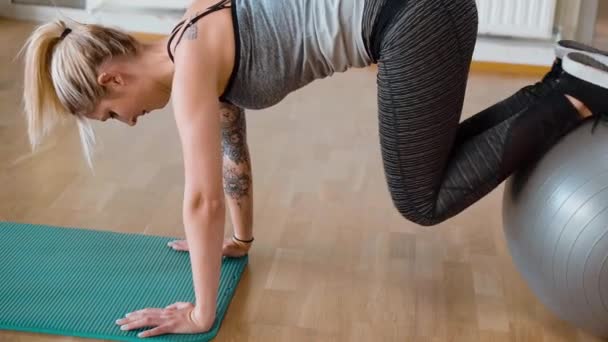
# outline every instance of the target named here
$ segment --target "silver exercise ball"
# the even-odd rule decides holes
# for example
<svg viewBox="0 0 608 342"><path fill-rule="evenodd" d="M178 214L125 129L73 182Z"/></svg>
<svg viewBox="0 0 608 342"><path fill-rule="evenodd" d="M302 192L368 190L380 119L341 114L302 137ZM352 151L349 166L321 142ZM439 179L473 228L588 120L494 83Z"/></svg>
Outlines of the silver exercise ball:
<svg viewBox="0 0 608 342"><path fill-rule="evenodd" d="M503 205L503 227L509 250L516 266L538 299L561 319L568 321L584 330L601 337L608 337L608 127L599 124L592 135L591 130L593 122L589 120L564 137L536 163L515 173L506 183Z"/></svg>

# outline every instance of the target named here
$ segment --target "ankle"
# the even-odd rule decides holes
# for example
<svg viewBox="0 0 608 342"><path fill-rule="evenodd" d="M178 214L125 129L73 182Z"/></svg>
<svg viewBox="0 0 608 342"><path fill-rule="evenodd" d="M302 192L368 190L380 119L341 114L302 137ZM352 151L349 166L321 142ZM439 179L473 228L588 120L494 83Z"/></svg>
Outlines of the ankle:
<svg viewBox="0 0 608 342"><path fill-rule="evenodd" d="M566 97L572 104L576 109L581 117L582 118L586 118L592 116L592 113L590 109L582 102L576 98L573 97L569 95L565 95Z"/></svg>

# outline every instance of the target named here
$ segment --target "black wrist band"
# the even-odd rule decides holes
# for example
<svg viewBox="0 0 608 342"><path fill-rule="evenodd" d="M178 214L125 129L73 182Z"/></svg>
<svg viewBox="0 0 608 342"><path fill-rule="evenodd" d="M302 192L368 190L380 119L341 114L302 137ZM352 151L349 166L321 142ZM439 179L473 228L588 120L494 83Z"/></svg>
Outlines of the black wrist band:
<svg viewBox="0 0 608 342"><path fill-rule="evenodd" d="M238 241L241 242L246 243L250 243L254 241L254 240L253 236L250 240L242 240L237 238L236 235L233 235L233 238Z"/></svg>

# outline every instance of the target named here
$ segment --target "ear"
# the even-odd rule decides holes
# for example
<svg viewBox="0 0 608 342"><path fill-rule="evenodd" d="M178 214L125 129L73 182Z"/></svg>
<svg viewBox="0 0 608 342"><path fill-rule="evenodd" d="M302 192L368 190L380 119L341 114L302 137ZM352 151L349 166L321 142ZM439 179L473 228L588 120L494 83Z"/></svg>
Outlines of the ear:
<svg viewBox="0 0 608 342"><path fill-rule="evenodd" d="M103 86L107 86L116 85L120 86L124 85L124 78L119 74L117 73L103 72L98 75L97 81L99 85Z"/></svg>

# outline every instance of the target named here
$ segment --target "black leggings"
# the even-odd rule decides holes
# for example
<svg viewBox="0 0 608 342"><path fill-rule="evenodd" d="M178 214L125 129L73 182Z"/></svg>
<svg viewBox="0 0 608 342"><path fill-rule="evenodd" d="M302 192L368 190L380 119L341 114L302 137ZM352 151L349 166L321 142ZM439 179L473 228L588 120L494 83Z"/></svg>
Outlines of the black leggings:
<svg viewBox="0 0 608 342"><path fill-rule="evenodd" d="M540 84L524 88L509 98L460 123L470 64L477 36L477 12L474 0L368 0L364 21L364 39L370 55L378 64L378 99L380 140L385 174L392 200L399 212L409 220L425 226L435 225L459 213L494 189L514 171L539 157L581 121L579 114L563 94L548 85Z"/></svg>

